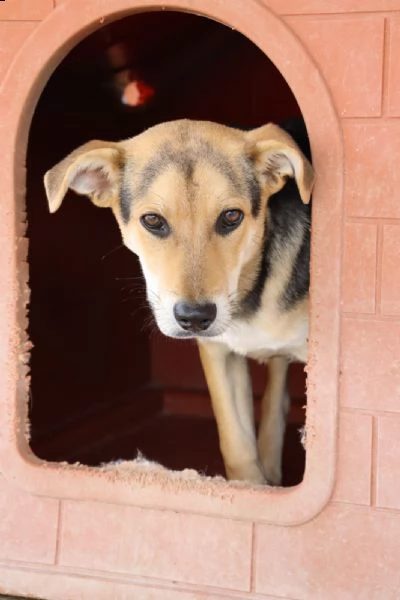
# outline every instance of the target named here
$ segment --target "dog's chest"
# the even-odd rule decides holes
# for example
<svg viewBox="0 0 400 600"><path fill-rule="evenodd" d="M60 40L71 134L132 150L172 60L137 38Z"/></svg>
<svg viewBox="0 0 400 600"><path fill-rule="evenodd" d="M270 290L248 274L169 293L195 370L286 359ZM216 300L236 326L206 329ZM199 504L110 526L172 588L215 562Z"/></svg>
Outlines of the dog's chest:
<svg viewBox="0 0 400 600"><path fill-rule="evenodd" d="M308 318L298 319L293 323L287 324L283 322L279 322L279 318L273 322L268 323L265 318L255 318L250 321L238 321L218 339L228 346L232 351L261 361L265 360L274 355L286 355L294 359L306 362L307 358Z"/></svg>

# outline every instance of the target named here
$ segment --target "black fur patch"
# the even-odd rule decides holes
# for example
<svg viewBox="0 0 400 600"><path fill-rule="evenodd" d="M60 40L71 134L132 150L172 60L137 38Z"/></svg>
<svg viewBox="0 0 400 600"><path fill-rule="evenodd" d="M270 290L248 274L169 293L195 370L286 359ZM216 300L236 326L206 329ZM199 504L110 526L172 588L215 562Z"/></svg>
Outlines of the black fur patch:
<svg viewBox="0 0 400 600"><path fill-rule="evenodd" d="M256 217L259 214L261 205L261 191L260 184L258 180L254 171L254 167L252 162L250 158L246 158L242 160L242 166L245 182L246 182L247 192L250 198L252 216Z"/></svg>
<svg viewBox="0 0 400 600"><path fill-rule="evenodd" d="M281 296L280 303L282 309L287 310L306 297L309 289L311 205L304 205L300 197L296 183L293 179L289 179L282 190L271 196L268 202L267 226L265 231L264 242L259 270L255 276L253 285L242 301L241 314L245 319L255 313L261 307L261 299L267 279L270 273L272 264L279 260L280 249L291 244L293 238L298 239L298 230L302 231L302 242L293 265L289 281ZM310 149L306 129L302 120L295 120L282 128L290 133L306 156L310 159Z"/></svg>
<svg viewBox="0 0 400 600"><path fill-rule="evenodd" d="M126 163L120 163L120 171L121 175L120 180L120 190L119 197L120 211L122 219L124 223L128 223L131 215L132 196L130 190L128 183L128 171ZM129 165L129 173L133 172L132 171L132 165Z"/></svg>
<svg viewBox="0 0 400 600"><path fill-rule="evenodd" d="M309 268L310 262L310 224L306 222L302 243L299 249L294 263L289 281L282 295L280 303L283 309L289 309L305 298L309 291L310 279L310 272Z"/></svg>
<svg viewBox="0 0 400 600"><path fill-rule="evenodd" d="M265 285L265 283L269 275L271 266L271 240L268 231L269 227L265 224L264 239L263 249L258 271L255 278L252 288L248 290L241 304L240 312L239 316L246 318L252 315L260 308L261 302L261 298Z"/></svg>
<svg viewBox="0 0 400 600"><path fill-rule="evenodd" d="M123 182L120 193L120 209L122 218L124 223L128 223L129 219L130 219L132 198L128 186Z"/></svg>
<svg viewBox="0 0 400 600"><path fill-rule="evenodd" d="M172 161L172 150L169 145L165 145L150 162L146 165L141 173L139 184L134 193L136 198L139 198L146 194L154 180L169 166Z"/></svg>

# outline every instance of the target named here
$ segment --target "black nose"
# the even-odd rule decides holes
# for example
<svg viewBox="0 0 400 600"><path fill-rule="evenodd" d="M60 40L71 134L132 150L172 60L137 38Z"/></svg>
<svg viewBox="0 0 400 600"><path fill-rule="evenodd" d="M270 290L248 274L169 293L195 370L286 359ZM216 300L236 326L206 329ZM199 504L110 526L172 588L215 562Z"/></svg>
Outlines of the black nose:
<svg viewBox="0 0 400 600"><path fill-rule="evenodd" d="M217 312L217 306L213 303L193 304L183 301L175 304L173 311L175 318L178 323L184 330L194 332L199 332L207 330L214 320L215 320Z"/></svg>

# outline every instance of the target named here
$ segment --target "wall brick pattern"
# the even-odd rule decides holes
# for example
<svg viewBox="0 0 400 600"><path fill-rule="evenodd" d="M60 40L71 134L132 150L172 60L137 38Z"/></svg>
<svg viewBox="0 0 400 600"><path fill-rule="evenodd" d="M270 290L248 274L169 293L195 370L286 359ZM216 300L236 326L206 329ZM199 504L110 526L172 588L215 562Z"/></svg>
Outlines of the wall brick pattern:
<svg viewBox="0 0 400 600"><path fill-rule="evenodd" d="M342 276L341 353L337 475L332 500L319 516L304 525L286 527L185 513L100 503L72 501L30 496L0 476L0 592L30 594L51 600L127 598L179 600L287 598L293 600L351 600L364 598L387 600L399 598L400 582L400 465L400 278L397 270L400 260L400 59L400 0L335 0L328 3L323 0L263 1L290 26L313 56L331 92L343 132L345 152L345 210L343 225ZM0 3L0 82L25 40L53 10L62 10L69 0L6 0Z"/></svg>

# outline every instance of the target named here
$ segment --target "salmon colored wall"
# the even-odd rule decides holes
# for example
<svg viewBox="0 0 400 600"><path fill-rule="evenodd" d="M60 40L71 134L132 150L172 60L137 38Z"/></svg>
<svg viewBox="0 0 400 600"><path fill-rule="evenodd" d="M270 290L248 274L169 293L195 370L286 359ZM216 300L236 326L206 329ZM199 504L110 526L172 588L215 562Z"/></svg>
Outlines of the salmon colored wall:
<svg viewBox="0 0 400 600"><path fill-rule="evenodd" d="M256 4L270 7L291 28L317 64L328 85L342 127L345 153L344 214L332 214L332 228L340 218L344 244L336 259L342 274L340 327L339 414L337 466L333 496L321 512L304 523L284 526L220 515L196 514L196 504L190 505L190 493L184 499L191 511L163 509L164 492L152 498L154 508L120 504L34 496L21 490L10 473L0 477L0 592L31 595L53 600L104 599L177 600L245 599L332 600L396 600L400 595L400 282L398 274L400 243L399 161L400 157L400 0L261 0ZM4 76L20 46L54 10L63 10L63 0L6 0L0 3L0 77ZM330 351L328 330L324 347L314 348L316 365L325 363ZM317 256L328 256L332 251L319 233L314 251ZM244 11L254 0L225 0L231 11ZM67 0L65 17L89 4L80 0ZM5 284L0 278L0 311L7 311ZM10 371L0 373L0 390L7 392ZM10 233L0 225L0 243L9 245ZM0 358L7 355L5 337L0 343ZM0 427L0 446L6 447L5 430ZM2 173L2 185L9 181L8 173ZM6 423L8 414L2 411L0 421ZM328 290L331 273L325 272ZM105 0L91 0L105 7ZM0 124L0 145L6 143L1 132ZM2 99L11 106L13 98ZM333 382L325 381L328 390Z"/></svg>

